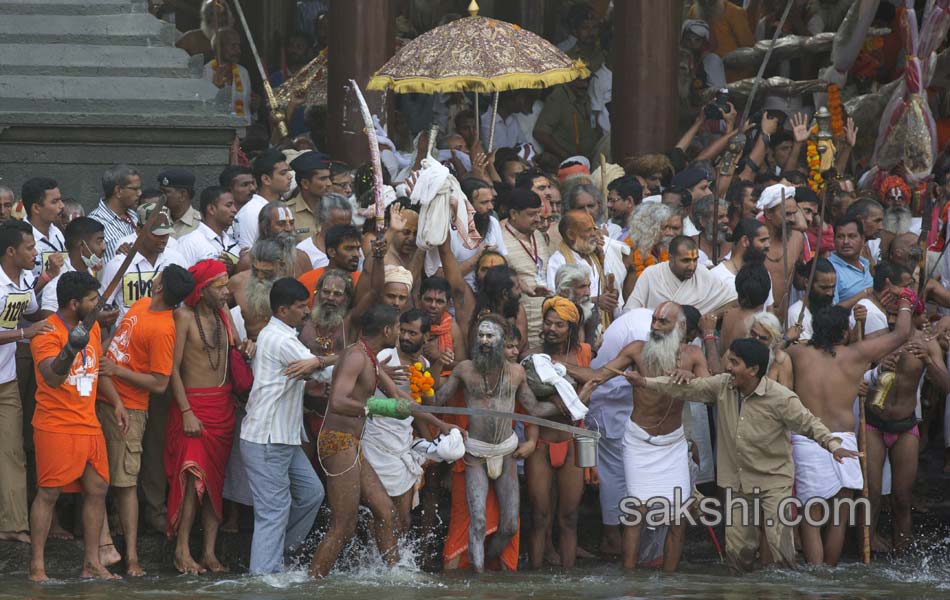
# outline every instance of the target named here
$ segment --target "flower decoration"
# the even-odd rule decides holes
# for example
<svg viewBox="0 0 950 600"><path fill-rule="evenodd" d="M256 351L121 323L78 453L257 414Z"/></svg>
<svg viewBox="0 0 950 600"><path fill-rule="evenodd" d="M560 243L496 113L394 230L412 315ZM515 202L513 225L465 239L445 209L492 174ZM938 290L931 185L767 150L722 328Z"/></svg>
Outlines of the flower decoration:
<svg viewBox="0 0 950 600"><path fill-rule="evenodd" d="M828 109L831 115L830 125L834 138L841 138L844 134L844 112L840 94L840 90L837 84L832 83L828 85Z"/></svg>
<svg viewBox="0 0 950 600"><path fill-rule="evenodd" d="M422 397L430 397L434 396L434 379L429 371L424 369L424 365L420 362L416 362L409 366L409 379L410 395L417 403L422 404Z"/></svg>
<svg viewBox="0 0 950 600"><path fill-rule="evenodd" d="M809 186L815 193L819 193L825 184L821 174L821 159L818 151L816 139L818 128L816 123L811 130L811 135L807 142L807 147L806 156L809 172L809 176L808 180Z"/></svg>
<svg viewBox="0 0 950 600"><path fill-rule="evenodd" d="M632 260L637 278L641 275L644 269L655 264L668 261L669 257L669 252L664 249L661 253L659 259L651 253L647 253L645 258L639 249L635 248L632 240L628 238L624 241L633 249Z"/></svg>

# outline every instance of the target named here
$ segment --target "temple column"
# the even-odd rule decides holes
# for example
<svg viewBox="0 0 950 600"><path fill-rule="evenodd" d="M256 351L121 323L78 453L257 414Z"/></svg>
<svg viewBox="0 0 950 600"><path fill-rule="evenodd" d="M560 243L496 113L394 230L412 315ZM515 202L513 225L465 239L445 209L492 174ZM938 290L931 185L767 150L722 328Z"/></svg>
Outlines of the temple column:
<svg viewBox="0 0 950 600"><path fill-rule="evenodd" d="M614 19L615 30L613 38L613 80L611 120L611 138L613 162L619 163L625 158L638 153L667 151L676 143L677 137L679 96L677 86L681 3L667 0L640 0L614 3Z"/></svg>
<svg viewBox="0 0 950 600"><path fill-rule="evenodd" d="M345 88L349 79L355 79L363 91L372 113L381 114L385 109L385 94L378 92L367 92L365 87L371 75L394 54L394 4L388 0L348 0L331 2L329 16L332 26L329 31L328 50L328 148L324 149L335 158L354 166L360 165L369 159L368 148L355 96Z"/></svg>

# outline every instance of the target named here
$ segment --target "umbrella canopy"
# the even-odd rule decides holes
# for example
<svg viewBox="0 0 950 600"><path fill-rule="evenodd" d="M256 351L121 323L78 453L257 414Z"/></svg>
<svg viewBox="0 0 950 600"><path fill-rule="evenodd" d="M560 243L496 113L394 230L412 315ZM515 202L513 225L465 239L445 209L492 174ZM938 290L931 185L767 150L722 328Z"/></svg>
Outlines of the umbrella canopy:
<svg viewBox="0 0 950 600"><path fill-rule="evenodd" d="M419 93L428 94L470 91L487 93L515 89L547 87L590 76L590 72L582 61L571 59L548 41L513 24L484 17L473 16L456 20L431 30L410 41L387 62L369 81L366 89L375 90L390 89L397 93Z"/></svg>
<svg viewBox="0 0 950 600"><path fill-rule="evenodd" d="M327 83L328 71L327 51L324 49L312 60L295 74L274 90L275 99L280 106L286 107L294 93L298 90L304 90L305 94L303 104L307 106L326 106L328 101Z"/></svg>

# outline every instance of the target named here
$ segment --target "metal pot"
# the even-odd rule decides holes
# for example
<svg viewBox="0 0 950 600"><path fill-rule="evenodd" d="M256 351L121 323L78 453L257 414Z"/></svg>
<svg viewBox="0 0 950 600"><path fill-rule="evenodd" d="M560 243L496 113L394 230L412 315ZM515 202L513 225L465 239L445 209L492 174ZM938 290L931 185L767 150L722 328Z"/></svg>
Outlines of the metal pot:
<svg viewBox="0 0 950 600"><path fill-rule="evenodd" d="M575 461L575 465L580 468L586 468L595 467L597 463L597 438L590 436L574 436Z"/></svg>

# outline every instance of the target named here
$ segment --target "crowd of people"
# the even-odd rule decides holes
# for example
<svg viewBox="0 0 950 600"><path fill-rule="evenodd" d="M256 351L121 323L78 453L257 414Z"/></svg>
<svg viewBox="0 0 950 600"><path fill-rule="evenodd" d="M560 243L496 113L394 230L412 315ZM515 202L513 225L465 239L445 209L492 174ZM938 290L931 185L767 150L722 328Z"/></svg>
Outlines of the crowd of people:
<svg viewBox="0 0 950 600"><path fill-rule="evenodd" d="M851 532L878 553L905 552L913 540L912 489L931 425L948 437L950 258L945 253L950 162L939 156L928 186L898 168L872 173L850 118L837 131L829 169L812 168L811 96L796 98L804 112L773 107L740 124L732 102L704 105L676 147L591 165L610 123L608 37L590 5L571 7L563 50L588 62L594 77L556 87L542 102L529 93L509 92L499 98L493 149L484 146L492 113L474 115L468 95L398 99L416 140L407 154L380 129L383 189L373 190L372 164L349 165L321 150L325 141L305 136L255 148L245 140L215 184L198 191L194 172L169 167L150 182L133 166L116 165L102 174L102 197L88 215L68 205L56 180L42 175L23 182L18 194L0 186L0 539L31 544L30 579L47 580L44 550L49 538L69 538L60 494L81 492L82 576L110 578L120 561L130 578L145 574L137 545L140 525L175 538L174 567L184 573L224 572L217 534L235 531L253 515L249 573L272 574L304 560L312 577L327 577L355 536L363 505L382 561L397 563L402 539L420 539L427 567L437 555L444 569L570 568L593 553L578 545L578 520L585 498L598 498L601 526L597 555L632 570L650 564L672 573L681 559L689 500L734 498L754 508L725 504L724 557L736 572L774 563L838 564ZM703 0L684 29L684 44L714 34L723 45L735 23L753 21L733 3ZM187 37L196 53L220 46L216 61L237 65L241 36L201 29ZM247 72L210 62L205 74L236 92ZM443 126L429 155L429 124L412 126L426 101ZM230 23L226 3L205 2L209 22ZM848 528L847 501L867 495L856 519L871 526ZM584 437L596 441L596 466L581 451ZM793 527L791 498L808 518ZM737 150L728 143L741 129L749 141ZM201 530L200 553L193 553L193 530ZM446 405L469 414L441 414ZM328 508L327 528L315 525Z"/></svg>

